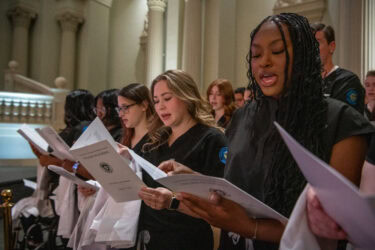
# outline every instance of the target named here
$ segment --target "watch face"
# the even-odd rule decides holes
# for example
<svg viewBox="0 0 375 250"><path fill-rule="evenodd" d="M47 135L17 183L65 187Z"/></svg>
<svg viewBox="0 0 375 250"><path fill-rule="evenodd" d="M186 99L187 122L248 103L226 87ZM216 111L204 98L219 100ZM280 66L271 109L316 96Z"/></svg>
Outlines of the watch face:
<svg viewBox="0 0 375 250"><path fill-rule="evenodd" d="M174 210L178 209L180 201L174 197L172 197L172 198L169 209Z"/></svg>

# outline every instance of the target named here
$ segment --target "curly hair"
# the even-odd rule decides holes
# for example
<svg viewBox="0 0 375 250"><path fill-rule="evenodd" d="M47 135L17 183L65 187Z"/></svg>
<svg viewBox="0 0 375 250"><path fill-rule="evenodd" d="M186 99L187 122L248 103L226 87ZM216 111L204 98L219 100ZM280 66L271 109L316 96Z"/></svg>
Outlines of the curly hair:
<svg viewBox="0 0 375 250"><path fill-rule="evenodd" d="M149 89L144 85L139 83L132 83L122 88L117 95L128 99L133 101L137 104L141 104L145 102L148 104L146 112L146 118L151 121L154 115L155 115L155 111L151 97ZM134 128L127 128L124 126L123 136L122 141L121 143L126 146L130 147L131 145L131 140L134 135Z"/></svg>
<svg viewBox="0 0 375 250"><path fill-rule="evenodd" d="M322 135L327 122L327 103L324 98L322 91L321 62L319 54L319 45L306 18L293 13L284 13L267 17L255 28L251 34L251 40L249 53L247 59L249 66L248 75L250 83L249 84L253 92L254 98L259 108L261 101L265 97L262 92L252 73L251 60L252 56L251 47L255 36L264 23L269 22L275 23L281 35L285 50L286 56L285 77L284 88L280 98L276 121L282 126L298 141L305 147L320 158L327 161L328 156L325 150L326 146ZM274 129L271 136L271 140L275 145L275 149L270 169L268 171L266 176L265 193L265 200L267 204L286 216L289 216L295 204L298 197L305 185L306 181L277 131ZM290 58L287 47L283 26L287 27L293 47L293 57L291 79L288 79L288 70ZM290 84L286 84L289 80Z"/></svg>
<svg viewBox="0 0 375 250"><path fill-rule="evenodd" d="M232 116L232 115L236 108L234 104L234 92L232 86L232 85L229 80L225 79L216 79L208 86L206 94L208 102L209 100L209 96L213 87L217 86L221 94L223 95L225 103L224 104L224 113L225 121L224 126L226 126L229 122ZM215 111L210 112L214 115L215 115Z"/></svg>
<svg viewBox="0 0 375 250"><path fill-rule="evenodd" d="M198 123L213 127L217 127L214 119L210 111L210 105L203 99L193 78L185 72L181 70L169 70L157 76L152 82L151 89L152 97L154 94L154 89L156 84L161 81L166 81L168 87L176 97L187 104L189 113L194 120ZM159 116L155 115L150 127L149 134L151 142L146 144L144 148L149 151L157 148L167 142L172 132L171 127L164 126Z"/></svg>

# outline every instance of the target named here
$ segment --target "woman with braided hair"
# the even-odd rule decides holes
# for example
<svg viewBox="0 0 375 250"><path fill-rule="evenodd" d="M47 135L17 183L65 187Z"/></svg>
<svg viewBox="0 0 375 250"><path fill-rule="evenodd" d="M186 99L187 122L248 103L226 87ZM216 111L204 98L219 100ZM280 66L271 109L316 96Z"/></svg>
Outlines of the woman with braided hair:
<svg viewBox="0 0 375 250"><path fill-rule="evenodd" d="M298 197L304 188L306 181L273 124L275 120L282 126L307 149L328 163L354 183L358 184L367 146L366 137L375 130L359 113L345 104L334 100L324 98L322 91L321 65L318 44L305 17L290 13L285 13L265 18L251 34L250 50L247 58L249 65L248 75L253 94L255 99L236 111L226 132L229 142L229 148L224 177L237 186L288 218ZM255 219L248 216L243 207L216 194L212 194L209 201L189 194L179 193L176 198L198 216L215 226L222 228L220 243L220 249L277 249L285 225L273 219ZM171 174L186 172L186 168L172 161L161 164L160 168Z"/></svg>

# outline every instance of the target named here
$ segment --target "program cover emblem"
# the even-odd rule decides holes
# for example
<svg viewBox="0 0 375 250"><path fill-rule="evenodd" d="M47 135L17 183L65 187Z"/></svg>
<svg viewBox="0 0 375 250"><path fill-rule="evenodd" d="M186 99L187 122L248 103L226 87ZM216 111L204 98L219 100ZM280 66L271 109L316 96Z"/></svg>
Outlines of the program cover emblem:
<svg viewBox="0 0 375 250"><path fill-rule="evenodd" d="M108 163L104 162L100 162L99 166L104 170L104 172L108 173L112 173L113 171L113 169Z"/></svg>

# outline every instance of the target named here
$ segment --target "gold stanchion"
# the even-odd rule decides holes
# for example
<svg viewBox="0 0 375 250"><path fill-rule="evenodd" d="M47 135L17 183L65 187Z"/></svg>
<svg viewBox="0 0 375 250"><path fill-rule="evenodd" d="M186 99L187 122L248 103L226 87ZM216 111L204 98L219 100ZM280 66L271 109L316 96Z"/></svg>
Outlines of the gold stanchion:
<svg viewBox="0 0 375 250"><path fill-rule="evenodd" d="M13 205L11 201L12 197L12 192L10 189L6 189L1 191L1 196L3 200L3 204L0 205L0 207L3 211L4 227L4 249L7 250L12 250L13 248L12 226L12 220L11 209Z"/></svg>

